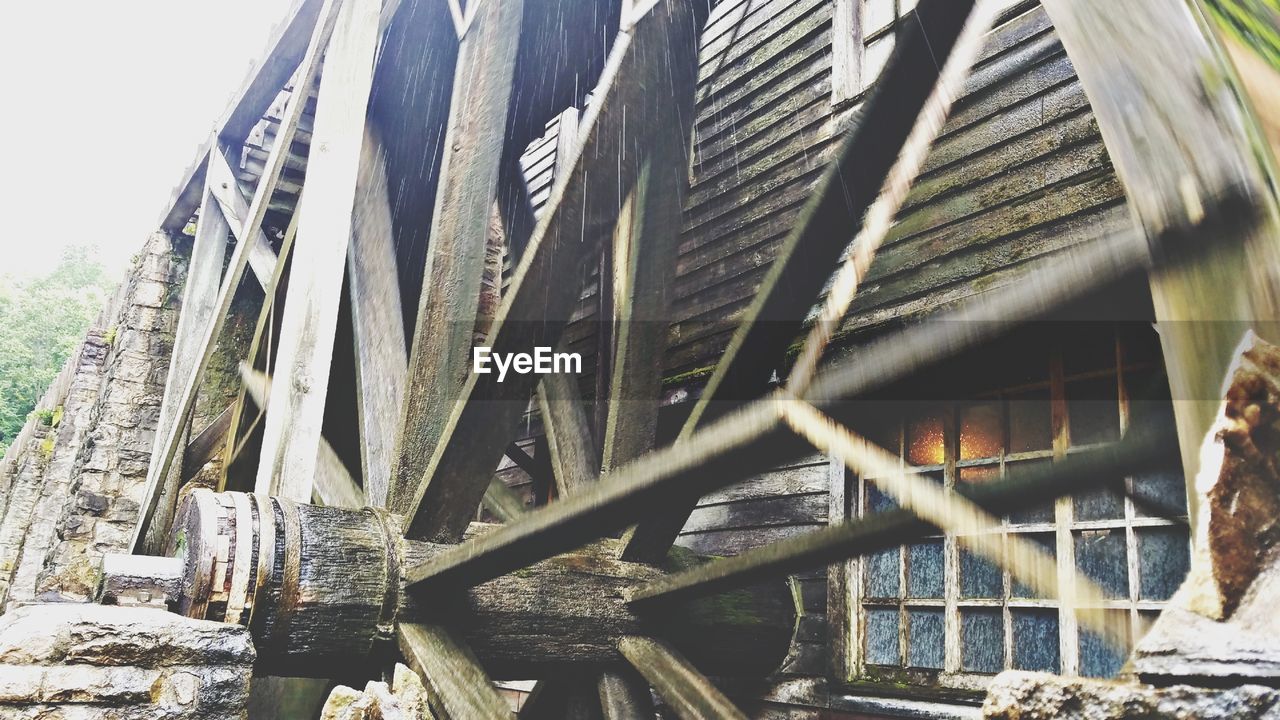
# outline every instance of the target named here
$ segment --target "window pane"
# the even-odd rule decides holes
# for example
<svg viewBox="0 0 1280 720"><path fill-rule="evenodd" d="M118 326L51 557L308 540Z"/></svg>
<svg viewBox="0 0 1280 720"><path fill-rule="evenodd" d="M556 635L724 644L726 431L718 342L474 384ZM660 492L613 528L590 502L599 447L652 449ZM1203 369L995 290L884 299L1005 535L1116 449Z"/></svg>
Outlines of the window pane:
<svg viewBox="0 0 1280 720"><path fill-rule="evenodd" d="M1167 469L1136 476L1134 480L1135 509L1138 516L1143 517L1160 516L1159 512L1147 510L1141 501L1146 501L1154 506L1153 510L1160 508L1165 508L1172 513L1185 516L1187 512L1186 486L1181 469Z"/></svg>
<svg viewBox="0 0 1280 720"><path fill-rule="evenodd" d="M920 416L908 422L906 429L907 463L914 466L925 466L942 464L944 460L945 448L942 419L940 414L936 412Z"/></svg>
<svg viewBox="0 0 1280 720"><path fill-rule="evenodd" d="M979 484L999 479L1000 475L1000 470L998 465L983 465L977 466L959 468L959 479L961 483L972 483Z"/></svg>
<svg viewBox="0 0 1280 720"><path fill-rule="evenodd" d="M1074 542L1077 568L1087 577L1099 585L1108 598L1129 598L1125 534L1125 530L1117 528L1108 530L1088 530L1074 532Z"/></svg>
<svg viewBox="0 0 1280 720"><path fill-rule="evenodd" d="M1100 489L1074 496L1073 500L1074 516L1076 520L1084 521L1124 519L1124 503L1122 495L1107 489Z"/></svg>
<svg viewBox="0 0 1280 720"><path fill-rule="evenodd" d="M942 610L926 609L908 611L909 648L908 665L912 667L942 669L944 656L944 623Z"/></svg>
<svg viewBox="0 0 1280 720"><path fill-rule="evenodd" d="M1056 610L1025 609L1011 609L1013 640L1013 669L1050 672L1060 672L1058 626L1058 615Z"/></svg>
<svg viewBox="0 0 1280 720"><path fill-rule="evenodd" d="M1052 533L1019 534L1020 537L1038 544L1051 556L1056 558L1056 536ZM1011 596L1023 598L1041 598L1056 595L1056 592L1043 595L1037 593L1029 587L1023 585L1015 580L1012 586Z"/></svg>
<svg viewBox="0 0 1280 720"><path fill-rule="evenodd" d="M944 560L942 539L909 545L908 548L908 596L914 598L943 598L943 574Z"/></svg>
<svg viewBox="0 0 1280 720"><path fill-rule="evenodd" d="M866 637L865 654L867 663L879 665L900 665L899 636L899 611L895 608L867 608L866 613Z"/></svg>
<svg viewBox="0 0 1280 720"><path fill-rule="evenodd" d="M1050 396L1047 387L1008 396L1009 426L1009 451L1015 453L1052 449L1052 434Z"/></svg>
<svg viewBox="0 0 1280 720"><path fill-rule="evenodd" d="M1073 375L1115 367L1116 353L1115 338L1111 328L1101 327L1090 324L1079 328L1063 340L1062 349L1062 357L1064 374L1069 377Z"/></svg>
<svg viewBox="0 0 1280 720"><path fill-rule="evenodd" d="M998 599L1003 596L1003 576L1000 568L982 557L973 554L962 548L959 552L960 566L961 597L966 598Z"/></svg>
<svg viewBox="0 0 1280 720"><path fill-rule="evenodd" d="M1055 519L1054 504L1052 500L1046 500L1012 512L1009 517L1011 523L1019 524L1042 523L1052 523ZM1007 474L1011 477L1015 477L1032 469L1044 469L1053 461L1049 459L1042 459L1007 464Z"/></svg>
<svg viewBox="0 0 1280 720"><path fill-rule="evenodd" d="M893 23L895 16L894 0L862 0L862 28L864 37L869 36Z"/></svg>
<svg viewBox="0 0 1280 720"><path fill-rule="evenodd" d="M962 609L961 613L962 635L962 670L973 672L994 673L1004 670L1004 624L1002 611L998 609Z"/></svg>
<svg viewBox="0 0 1280 720"><path fill-rule="evenodd" d="M894 509L898 507L896 501L889 495L880 491L873 482L869 481L866 484L867 491L866 510L867 513L873 513L882 512Z"/></svg>
<svg viewBox="0 0 1280 720"><path fill-rule="evenodd" d="M861 70L862 76L862 85L864 89L871 87L885 66L894 46L895 37L891 32L867 47L864 54L863 65Z"/></svg>
<svg viewBox="0 0 1280 720"><path fill-rule="evenodd" d="M864 563L864 591L869 598L898 598L900 594L900 548L893 548L866 556Z"/></svg>
<svg viewBox="0 0 1280 720"><path fill-rule="evenodd" d="M1129 651L1128 647L1116 647L1081 626L1079 640L1080 674L1088 677L1111 678L1118 674L1126 659ZM1127 628L1128 618L1128 611L1118 610L1107 613L1109 622L1123 623Z"/></svg>
<svg viewBox="0 0 1280 720"><path fill-rule="evenodd" d="M1181 584L1189 569L1189 544L1187 528L1174 526L1137 529L1137 538L1139 561L1139 597L1144 600L1168 600Z"/></svg>
<svg viewBox="0 0 1280 720"><path fill-rule="evenodd" d="M1003 445L1003 434L1001 430L1001 416L1000 405L997 401L963 406L960 412L960 459L965 460L994 457L999 456Z"/></svg>
<svg viewBox="0 0 1280 720"><path fill-rule="evenodd" d="M1075 446L1117 440L1119 436L1119 416L1118 391L1115 376L1070 382L1066 386L1071 445Z"/></svg>

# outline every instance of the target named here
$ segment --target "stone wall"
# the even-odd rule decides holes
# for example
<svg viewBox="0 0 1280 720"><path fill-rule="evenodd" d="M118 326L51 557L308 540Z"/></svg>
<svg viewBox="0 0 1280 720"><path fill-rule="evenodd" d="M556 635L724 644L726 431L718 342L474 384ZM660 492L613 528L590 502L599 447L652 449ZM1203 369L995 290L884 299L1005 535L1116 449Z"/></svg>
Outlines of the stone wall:
<svg viewBox="0 0 1280 720"><path fill-rule="evenodd" d="M255 651L248 631L240 626L190 619L158 609L112 607L90 604L23 605L0 618L0 717L15 720L242 720L245 716Z"/></svg>
<svg viewBox="0 0 1280 720"><path fill-rule="evenodd" d="M40 406L53 411L53 421L47 427L39 416L32 418L0 469L0 608L34 600L87 601L95 591L102 554L126 550L138 512L159 411L176 318L175 290L182 274L166 236L158 234L151 236L119 289Z"/></svg>

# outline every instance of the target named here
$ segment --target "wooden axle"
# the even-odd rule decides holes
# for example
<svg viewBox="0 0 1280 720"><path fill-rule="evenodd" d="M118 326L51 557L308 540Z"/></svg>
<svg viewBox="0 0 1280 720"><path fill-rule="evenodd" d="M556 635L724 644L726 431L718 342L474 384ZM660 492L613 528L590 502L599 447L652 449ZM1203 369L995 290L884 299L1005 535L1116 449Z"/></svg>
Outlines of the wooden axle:
<svg viewBox="0 0 1280 720"><path fill-rule="evenodd" d="M170 538L169 554L182 561L184 572L174 609L188 616L248 625L259 651L259 671L277 675L333 677L335 670L360 672L361 662L393 649L396 622L443 625L468 644L488 673L497 678L529 679L625 663L617 644L625 635L661 636L709 675L762 676L776 669L784 659L794 634L798 612L789 583L780 581L650 611L637 610L628 603L632 588L664 578L668 572L655 566L618 560L620 541L606 539L458 592L408 590L400 569L439 554L452 546L404 540L400 518L379 509L353 510L307 505L261 495L196 489L182 501ZM701 558L676 554L669 569L701 562ZM485 533L491 526L473 523L467 535Z"/></svg>

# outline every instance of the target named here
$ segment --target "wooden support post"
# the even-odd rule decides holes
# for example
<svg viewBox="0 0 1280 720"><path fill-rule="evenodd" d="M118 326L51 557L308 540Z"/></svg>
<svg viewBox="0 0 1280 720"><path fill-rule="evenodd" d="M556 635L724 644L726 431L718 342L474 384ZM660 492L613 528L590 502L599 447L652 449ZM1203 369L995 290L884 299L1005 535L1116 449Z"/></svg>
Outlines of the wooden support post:
<svg viewBox="0 0 1280 720"><path fill-rule="evenodd" d="M591 425L581 398L577 378L566 374L553 374L542 377L538 398L555 482L559 496L568 497L599 477L598 455L592 440Z"/></svg>
<svg viewBox="0 0 1280 720"><path fill-rule="evenodd" d="M1186 250L1169 244L1212 243L1213 254L1151 275L1153 301L1173 397L1191 517L1197 516L1195 483L1200 450L1220 404L1222 387L1235 350L1247 328L1272 341L1280 308L1280 210L1261 132L1243 99L1243 92L1197 4L1183 0L1137 0L1118 4L1095 0L1046 0L1046 8L1081 80L1117 173L1123 183L1135 223L1164 252L1177 254ZM1213 233L1191 231L1210 225Z"/></svg>
<svg viewBox="0 0 1280 720"><path fill-rule="evenodd" d="M401 651L412 668L421 676L428 691L430 705L438 712L443 711L445 718L506 718L510 716L510 709L469 649L455 640L448 630L440 626L408 623L401 623L396 630Z"/></svg>
<svg viewBox="0 0 1280 720"><path fill-rule="evenodd" d="M219 448L225 446L225 437L230 427L236 406L233 401L207 426L193 439L188 443L183 453L183 482L190 479L206 464L213 459Z"/></svg>
<svg viewBox="0 0 1280 720"><path fill-rule="evenodd" d="M547 210L541 218L491 332L494 353L528 352L537 346L556 347L578 294L577 285L561 281L566 274L575 271L586 249L582 237L592 238L600 227L611 226L617 212L617 185L586 182L589 171L607 172L628 188L638 172L639 159L636 144L643 144L660 112L654 89L669 77L667 49L673 39L693 34L691 13L685 4L666 0L657 4L627 32L620 33L602 75L599 94L586 116L584 137L571 172L554 186ZM498 383L495 374L470 374L420 481L402 508L412 520L408 533L413 537L455 541L460 538L467 518L476 507L534 389L536 376L522 375Z"/></svg>
<svg viewBox="0 0 1280 720"><path fill-rule="evenodd" d="M220 286L217 300L207 320L203 335L200 339L198 358L186 383L177 399L176 416L181 417L190 412L202 377L224 323L234 295L248 262L250 243L237 243ZM244 227L254 229L260 226L279 179L288 150L305 107L305 98L296 93L289 101L277 135L277 144L270 152L245 219ZM148 469L147 483L140 504L140 511L130 544L135 553L144 550L145 533L155 516L160 499L162 478L166 477L179 448L181 433L177 426L171 426L167 432L157 432L157 450ZM298 71L299 82L305 87L313 82L319 70L323 50L327 45L336 23L341 0L326 0L318 22Z"/></svg>
<svg viewBox="0 0 1280 720"><path fill-rule="evenodd" d="M356 383L362 471L367 505L375 507L386 507L393 459L393 444L404 395L406 368L406 347L386 172L381 142L372 126L367 124L358 177L353 232L348 257L348 268L355 349Z"/></svg>
<svg viewBox="0 0 1280 720"><path fill-rule="evenodd" d="M209 314L214 311L230 227L210 187L206 187L188 268L187 280L183 289L181 305L156 433L158 438L181 433L180 426L185 426L189 418L190 408L180 414L182 403L180 393L190 379L202 348L200 344L200 332ZM168 523L172 516L181 479L182 460L176 451L170 467L180 468L163 476L163 487L159 488L162 520L147 532L146 545L148 549L156 550L167 535ZM161 465L165 448L159 442L152 448L151 465ZM207 162L213 166L222 156L215 143Z"/></svg>
<svg viewBox="0 0 1280 720"><path fill-rule="evenodd" d="M619 644L619 649L627 659L650 683L679 716L686 720L747 720L745 716L704 676L690 663L664 642L648 638L632 636L624 638Z"/></svg>
<svg viewBox="0 0 1280 720"><path fill-rule="evenodd" d="M295 251L281 327L275 399L268 407L255 489L261 492L306 502L311 497L327 391L345 262L352 229L357 177L376 50L380 0L346 0L325 56L326 70L321 79L307 178L307 193L299 207L298 246Z"/></svg>
<svg viewBox="0 0 1280 720"><path fill-rule="evenodd" d="M243 224L248 213L248 206L240 191L238 181L222 153L212 153L210 159L210 166L207 177L207 183L221 210L230 225L232 233L238 242L246 242L245 233L249 234L249 265L264 291L269 288L277 259L270 242L260 227L246 231Z"/></svg>
<svg viewBox="0 0 1280 720"><path fill-rule="evenodd" d="M455 71L452 97L423 283L409 363L407 389L400 424L391 483L391 507L405 511L437 445L448 416L469 371L472 340L480 294L490 213L495 198L507 116L511 99L524 0L473 0L476 16L462 39ZM478 493L459 519L464 525L480 502Z"/></svg>

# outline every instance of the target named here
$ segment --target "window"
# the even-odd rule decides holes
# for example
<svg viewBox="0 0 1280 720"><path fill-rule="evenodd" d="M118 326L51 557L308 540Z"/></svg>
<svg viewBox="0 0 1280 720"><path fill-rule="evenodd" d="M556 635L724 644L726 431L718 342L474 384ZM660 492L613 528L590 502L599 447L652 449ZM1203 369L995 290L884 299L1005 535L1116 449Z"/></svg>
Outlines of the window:
<svg viewBox="0 0 1280 720"><path fill-rule="evenodd" d="M832 102L837 104L856 99L872 86L884 68L894 48L900 21L916 8L918 0L834 0L832 52L833 56ZM1000 10L1007 11L1024 0L994 0Z"/></svg>
<svg viewBox="0 0 1280 720"><path fill-rule="evenodd" d="M948 533L854 560L843 568L850 643L842 662L851 679L981 689L991 674L1010 668L1102 677L1115 675L1128 651L1111 647L1077 627L1074 616L1051 597L1039 597L998 567L961 549L955 536ZM874 422L861 423L867 436L898 455L904 466L948 487L987 482L1033 464L1048 463L1096 445L1117 440L1128 427L1171 412L1157 344L1149 327L1138 333L1095 327L1088 334L1058 342L1059 351L1043 350L1037 360L1000 373L1009 385L997 392L954 401L895 403L890 411L879 408ZM1021 510L1002 519L1001 536L1021 535L1042 545L1057 559L1060 583L1080 572L1100 585L1109 599L1105 608L1125 616L1132 635L1139 637L1184 578L1190 560L1187 525L1152 516L1123 495L1100 490ZM1185 514L1185 491L1174 449L1168 471L1124 479L1130 493ZM875 478L845 476L845 514L862 517L895 507L892 499L878 491ZM1040 348L1023 346L1004 353L1007 358L1033 356Z"/></svg>

